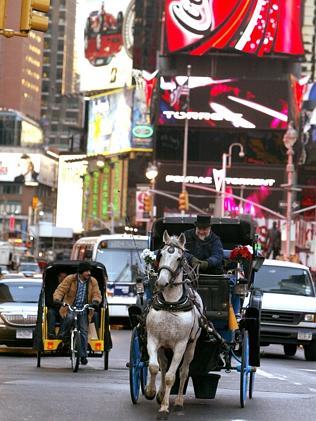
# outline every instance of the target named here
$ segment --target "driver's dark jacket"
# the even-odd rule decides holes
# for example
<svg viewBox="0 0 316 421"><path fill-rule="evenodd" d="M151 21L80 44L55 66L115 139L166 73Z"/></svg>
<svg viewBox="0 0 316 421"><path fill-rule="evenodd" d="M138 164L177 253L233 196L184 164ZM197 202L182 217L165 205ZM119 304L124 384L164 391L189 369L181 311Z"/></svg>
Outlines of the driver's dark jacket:
<svg viewBox="0 0 316 421"><path fill-rule="evenodd" d="M212 232L207 236L205 240L199 239L195 233L195 229L191 229L184 232L186 238L186 242L185 246L186 250L185 255L187 259L190 264L193 256L201 260L207 260L209 265L210 273L214 273L214 269L216 273L222 273L223 269L223 262L224 256L223 247L220 239L217 235Z"/></svg>

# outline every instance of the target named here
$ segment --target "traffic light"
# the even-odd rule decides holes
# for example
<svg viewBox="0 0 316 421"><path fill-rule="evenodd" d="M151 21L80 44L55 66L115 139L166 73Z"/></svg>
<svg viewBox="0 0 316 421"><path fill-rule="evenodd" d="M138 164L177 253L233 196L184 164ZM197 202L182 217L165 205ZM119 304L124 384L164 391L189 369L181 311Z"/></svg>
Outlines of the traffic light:
<svg viewBox="0 0 316 421"><path fill-rule="evenodd" d="M20 31L26 33L30 31L30 30L34 30L42 32L46 32L48 28L48 23L49 21L47 16L43 16L37 12L47 13L49 9L50 5L50 0L22 0L21 7L20 27Z"/></svg>
<svg viewBox="0 0 316 421"><path fill-rule="evenodd" d="M5 28L6 9L6 0L0 0L0 30L4 30Z"/></svg>
<svg viewBox="0 0 316 421"><path fill-rule="evenodd" d="M179 203L179 210L182 211L187 211L189 207L189 200L187 191L180 192L178 201Z"/></svg>
<svg viewBox="0 0 316 421"><path fill-rule="evenodd" d="M150 193L145 193L143 201L144 201L144 211L148 213L151 213L152 209L152 197Z"/></svg>

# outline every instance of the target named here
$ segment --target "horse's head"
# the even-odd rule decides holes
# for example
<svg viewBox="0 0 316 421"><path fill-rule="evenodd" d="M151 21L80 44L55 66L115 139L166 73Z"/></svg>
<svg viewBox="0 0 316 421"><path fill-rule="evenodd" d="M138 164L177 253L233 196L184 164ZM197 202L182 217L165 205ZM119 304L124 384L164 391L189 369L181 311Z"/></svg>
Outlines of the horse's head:
<svg viewBox="0 0 316 421"><path fill-rule="evenodd" d="M170 237L167 231L165 229L163 236L164 246L160 249L159 253L159 257L158 278L156 282L157 289L163 289L169 285L173 285L176 279L182 271L182 265L184 252L184 248L186 240L183 233L178 237L174 236Z"/></svg>

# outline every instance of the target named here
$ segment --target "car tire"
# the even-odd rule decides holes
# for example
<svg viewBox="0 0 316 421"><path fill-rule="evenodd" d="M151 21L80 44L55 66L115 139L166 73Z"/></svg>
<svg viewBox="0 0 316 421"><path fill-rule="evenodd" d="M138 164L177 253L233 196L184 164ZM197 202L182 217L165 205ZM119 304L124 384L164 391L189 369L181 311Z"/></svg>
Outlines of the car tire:
<svg viewBox="0 0 316 421"><path fill-rule="evenodd" d="M304 345L304 353L306 361L316 361L316 340L314 340L308 345Z"/></svg>
<svg viewBox="0 0 316 421"><path fill-rule="evenodd" d="M295 344L284 344L283 346L284 350L284 354L287 356L294 356L296 353L297 349L297 345Z"/></svg>

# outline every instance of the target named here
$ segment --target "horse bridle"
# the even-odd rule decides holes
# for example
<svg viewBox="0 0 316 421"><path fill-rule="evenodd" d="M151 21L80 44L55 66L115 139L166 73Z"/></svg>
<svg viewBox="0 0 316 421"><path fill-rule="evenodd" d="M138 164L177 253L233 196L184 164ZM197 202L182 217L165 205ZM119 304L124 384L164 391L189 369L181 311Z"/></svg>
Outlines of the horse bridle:
<svg viewBox="0 0 316 421"><path fill-rule="evenodd" d="M165 246L160 249L158 253L159 259L160 260L161 253L167 246L167 250L169 254L173 254L175 252L175 248L177 248L182 251L182 256L178 262L178 267L174 270L173 270L168 266L167 265L159 266L158 271L158 278L161 271L162 270L167 270L171 275L170 281L170 285L176 285L181 284L184 282L176 283L171 281L175 280L183 268L183 262L185 259L184 254L184 250L179 246L175 244L166 244Z"/></svg>

